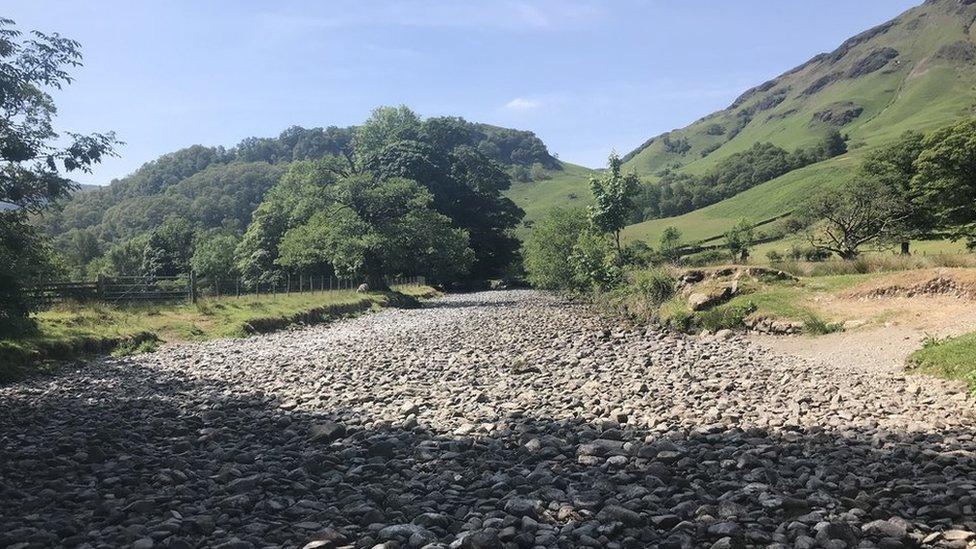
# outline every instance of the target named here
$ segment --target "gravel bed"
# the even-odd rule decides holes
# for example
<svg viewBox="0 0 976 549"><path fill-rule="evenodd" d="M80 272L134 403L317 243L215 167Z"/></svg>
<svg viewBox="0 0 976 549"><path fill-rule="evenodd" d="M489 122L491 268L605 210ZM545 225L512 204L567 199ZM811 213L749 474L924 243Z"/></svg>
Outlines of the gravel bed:
<svg viewBox="0 0 976 549"><path fill-rule="evenodd" d="M976 424L973 402L958 385L855 363L843 368L781 355L733 336L694 338L611 324L579 306L542 293L513 291L448 296L415 310L389 310L321 326L250 338L168 347L151 354L111 360L0 388L0 547L338 547L521 548L544 547L758 547L823 548L976 547Z"/></svg>

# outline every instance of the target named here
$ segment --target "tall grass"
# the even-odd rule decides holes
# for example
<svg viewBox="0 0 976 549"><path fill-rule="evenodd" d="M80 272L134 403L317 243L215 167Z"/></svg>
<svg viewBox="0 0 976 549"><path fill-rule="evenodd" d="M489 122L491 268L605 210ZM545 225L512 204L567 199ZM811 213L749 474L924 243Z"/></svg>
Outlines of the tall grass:
<svg viewBox="0 0 976 549"><path fill-rule="evenodd" d="M940 268L976 267L976 256L961 254L941 254L924 256L876 255L864 255L852 261L833 260L822 262L792 261L783 261L775 263L771 266L797 276L811 277L831 276L901 271L917 269Z"/></svg>
<svg viewBox="0 0 976 549"><path fill-rule="evenodd" d="M658 320L661 306L675 295L677 284L677 280L672 272L665 268L650 269L627 272L625 283L607 294L605 302L615 312L639 321L646 322Z"/></svg>
<svg viewBox="0 0 976 549"><path fill-rule="evenodd" d="M966 382L971 392L976 396L976 332L956 337L944 338L926 338L921 349L913 353L907 360L907 366L913 371L950 379L960 380Z"/></svg>

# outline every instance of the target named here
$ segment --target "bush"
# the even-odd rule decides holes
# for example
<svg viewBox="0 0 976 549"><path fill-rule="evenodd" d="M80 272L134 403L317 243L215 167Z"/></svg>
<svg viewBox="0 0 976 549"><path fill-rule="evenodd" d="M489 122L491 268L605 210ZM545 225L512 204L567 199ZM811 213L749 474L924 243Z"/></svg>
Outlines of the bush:
<svg viewBox="0 0 976 549"><path fill-rule="evenodd" d="M829 259L832 254L828 251L811 247L803 247L793 244L786 255L790 260L797 261L823 262Z"/></svg>
<svg viewBox="0 0 976 549"><path fill-rule="evenodd" d="M677 285L677 281L671 273L663 269L652 269L654 270L638 271L633 274L632 283L633 288L639 293L641 297L651 304L658 306L672 298L676 291Z"/></svg>
<svg viewBox="0 0 976 549"><path fill-rule="evenodd" d="M766 255L767 259L772 263L781 263L783 260L783 255L778 252L774 250L769 250Z"/></svg>
<svg viewBox="0 0 976 549"><path fill-rule="evenodd" d="M677 281L667 269L652 269L629 272L627 282L614 289L608 294L602 297L599 302L609 307L611 313L620 316L625 316L637 322L657 322L661 316L661 305L668 301L676 292Z"/></svg>
<svg viewBox="0 0 976 549"><path fill-rule="evenodd" d="M728 259L728 255L721 250L709 250L707 251L692 255L684 258L684 264L695 267L726 263Z"/></svg>
<svg viewBox="0 0 976 549"><path fill-rule="evenodd" d="M736 329L741 328L744 324L744 319L757 310L756 304L748 303L743 305L728 305L719 307L706 311L699 312L694 315L694 327L696 331L701 330L717 331L723 329Z"/></svg>
<svg viewBox="0 0 976 549"><path fill-rule="evenodd" d="M30 313L38 309L40 303L26 291L31 286L55 280L63 271L63 267L57 263L53 249L37 230L30 225L20 222L20 213L0 213L0 336L15 335L21 334L32 329L33 324L29 317Z"/></svg>
<svg viewBox="0 0 976 549"><path fill-rule="evenodd" d="M533 163L530 170L531 178L534 181L542 181L546 180L551 179L551 175L547 169L540 163Z"/></svg>
<svg viewBox="0 0 976 549"><path fill-rule="evenodd" d="M632 267L643 268L659 263L663 259L646 242L640 240L629 243L622 249L622 259L624 264Z"/></svg>
<svg viewBox="0 0 976 549"><path fill-rule="evenodd" d="M512 179L518 182L528 182L532 180L532 175L529 169L525 166L516 164L511 169L511 173Z"/></svg>
<svg viewBox="0 0 976 549"><path fill-rule="evenodd" d="M585 209L579 208L553 208L544 218L533 224L532 228L525 241L523 249L524 265L528 281L534 288L555 290L569 290L577 287L574 267L569 261L580 235L588 225Z"/></svg>
<svg viewBox="0 0 976 549"><path fill-rule="evenodd" d="M569 260L574 272L575 289L583 290L606 291L618 285L622 277L622 271L619 265L612 237L608 234L597 232L589 229L580 233Z"/></svg>
<svg viewBox="0 0 976 549"><path fill-rule="evenodd" d="M677 311L668 318L667 325L674 330L689 333L697 332L703 330L715 331L723 329L738 329L744 326L744 320L758 309L752 302L744 304L728 304L709 310L695 313L687 310Z"/></svg>

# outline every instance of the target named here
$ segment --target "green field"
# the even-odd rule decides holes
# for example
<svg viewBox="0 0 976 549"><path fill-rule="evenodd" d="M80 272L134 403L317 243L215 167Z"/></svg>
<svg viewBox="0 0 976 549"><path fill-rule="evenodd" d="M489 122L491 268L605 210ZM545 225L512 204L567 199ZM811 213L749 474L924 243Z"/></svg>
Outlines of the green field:
<svg viewBox="0 0 976 549"><path fill-rule="evenodd" d="M505 194L526 212L525 220L529 222L536 220L543 216L550 208L558 206L583 206L589 203L591 199L591 194L589 184L590 178L598 172L584 167L563 162L563 169L549 172L552 177L548 180L524 182L513 182L512 186Z"/></svg>

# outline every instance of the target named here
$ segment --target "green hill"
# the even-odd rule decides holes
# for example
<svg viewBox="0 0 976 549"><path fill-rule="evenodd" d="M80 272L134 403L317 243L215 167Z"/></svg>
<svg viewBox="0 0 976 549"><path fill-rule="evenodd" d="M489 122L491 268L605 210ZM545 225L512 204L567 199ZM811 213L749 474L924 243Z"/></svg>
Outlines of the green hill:
<svg viewBox="0 0 976 549"><path fill-rule="evenodd" d="M33 220L49 233L73 276L87 276L115 257L137 258L151 232L172 218L182 219L198 235L216 233L240 235L252 220L253 212L294 162L331 156L353 158L357 127L302 128L295 125L275 137L248 137L232 148L195 145L161 156L111 184L75 193ZM544 205L568 199L574 193L588 197L586 169L560 163L532 132L468 122L460 118L442 117L424 119L406 117L403 128L410 136L402 138L449 150L461 147L475 149L518 179L531 180L512 191L516 199L534 214ZM125 264L126 272L137 268L130 264ZM423 183L440 184L434 180Z"/></svg>
<svg viewBox="0 0 976 549"><path fill-rule="evenodd" d="M513 182L512 186L505 194L526 212L525 221L529 223L539 218L549 209L556 206L582 206L588 204L591 199L591 193L589 185L590 178L598 172L589 168L562 162L562 170L549 172L550 178L542 180L525 182Z"/></svg>
<svg viewBox="0 0 976 549"><path fill-rule="evenodd" d="M789 150L812 146L833 128L849 136L850 153L788 174L718 203L675 218L651 220L628 228L628 238L654 238L669 224L680 228L688 239L717 234L742 217L756 220L787 212L824 187L838 184L851 175L853 167L865 151L889 141L908 129L929 130L975 112L976 96L976 3L972 0L930 0L895 19L853 37L832 52L818 55L795 69L745 92L728 108L705 117L687 127L651 139L625 157L625 166L652 180L667 167L691 174L702 174L715 167L719 161L765 141Z"/></svg>

